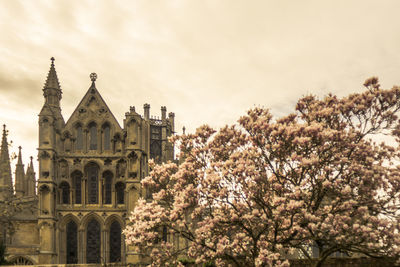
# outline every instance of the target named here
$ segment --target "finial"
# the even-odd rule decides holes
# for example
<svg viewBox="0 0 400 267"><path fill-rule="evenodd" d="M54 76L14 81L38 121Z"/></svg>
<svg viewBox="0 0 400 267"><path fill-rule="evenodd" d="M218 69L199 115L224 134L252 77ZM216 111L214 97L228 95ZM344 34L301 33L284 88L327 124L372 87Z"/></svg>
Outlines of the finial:
<svg viewBox="0 0 400 267"><path fill-rule="evenodd" d="M97 78L97 74L95 73L91 73L90 76L91 81L94 82L95 82Z"/></svg>
<svg viewBox="0 0 400 267"><path fill-rule="evenodd" d="M186 129L184 125L182 129L183 130L183 134L185 134L185 131Z"/></svg>
<svg viewBox="0 0 400 267"><path fill-rule="evenodd" d="M33 160L33 156L30 156L31 163Z"/></svg>
<svg viewBox="0 0 400 267"><path fill-rule="evenodd" d="M51 58L52 63L50 64L54 65L55 58L53 57L51 57Z"/></svg>
<svg viewBox="0 0 400 267"><path fill-rule="evenodd" d="M3 124L3 131L6 131L6 126L7 125Z"/></svg>
<svg viewBox="0 0 400 267"><path fill-rule="evenodd" d="M20 145L18 148L20 152L22 148L22 147Z"/></svg>

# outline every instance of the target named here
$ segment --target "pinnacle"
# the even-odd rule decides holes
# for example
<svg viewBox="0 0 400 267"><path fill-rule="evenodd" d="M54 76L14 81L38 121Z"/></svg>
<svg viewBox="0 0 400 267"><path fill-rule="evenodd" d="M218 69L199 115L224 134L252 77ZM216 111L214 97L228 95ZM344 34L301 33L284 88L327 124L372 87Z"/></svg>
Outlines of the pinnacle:
<svg viewBox="0 0 400 267"><path fill-rule="evenodd" d="M44 89L49 88L61 90L57 75L54 64L54 57L52 57L51 60L52 61L48 75L44 86Z"/></svg>
<svg viewBox="0 0 400 267"><path fill-rule="evenodd" d="M6 129L6 125L3 125L2 143L1 144L0 161L9 160L9 154L8 147L7 136L8 134Z"/></svg>
<svg viewBox="0 0 400 267"><path fill-rule="evenodd" d="M22 147L20 146L17 148L19 149L18 158L17 165L22 165L22 158L21 151Z"/></svg>
<svg viewBox="0 0 400 267"><path fill-rule="evenodd" d="M32 172L34 172L33 165L33 158L31 155L30 159L30 163L28 163L27 173L30 172L34 173Z"/></svg>
<svg viewBox="0 0 400 267"><path fill-rule="evenodd" d="M5 186L7 186L10 194L13 192L12 185L11 170L9 154L7 138L8 131L6 129L6 125L3 125L3 131L1 147L0 156L0 177L1 183Z"/></svg>

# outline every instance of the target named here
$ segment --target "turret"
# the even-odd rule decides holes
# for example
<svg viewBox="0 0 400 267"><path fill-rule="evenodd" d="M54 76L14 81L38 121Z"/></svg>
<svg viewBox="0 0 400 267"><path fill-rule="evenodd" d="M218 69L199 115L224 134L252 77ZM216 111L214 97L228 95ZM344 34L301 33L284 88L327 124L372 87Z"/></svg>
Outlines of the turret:
<svg viewBox="0 0 400 267"><path fill-rule="evenodd" d="M1 146L0 157L0 200L2 200L10 198L13 194L13 187L12 183L11 170L9 152L8 147L7 136L6 125L3 125L3 129Z"/></svg>
<svg viewBox="0 0 400 267"><path fill-rule="evenodd" d="M61 96L61 91L54 65L54 58L51 58L51 63L50 70L43 89L45 102L39 115L39 144L38 153L39 165L38 194L39 208L38 215L39 235L41 236L40 243L39 262L48 264L53 263L56 252L54 247L55 233L54 225L56 221L55 202L56 183L55 183L57 151L59 151L62 143L60 134L65 125L61 112L60 104Z"/></svg>
<svg viewBox="0 0 400 267"><path fill-rule="evenodd" d="M15 172L15 186L16 196L19 197L25 196L27 192L26 191L27 188L25 179L24 166L22 163L21 146L19 146L18 160L16 165Z"/></svg>
<svg viewBox="0 0 400 267"><path fill-rule="evenodd" d="M161 117L162 121L165 121L166 119L166 114L167 110L165 106L162 106L161 109Z"/></svg>
<svg viewBox="0 0 400 267"><path fill-rule="evenodd" d="M149 120L150 116L150 104L145 103L143 107L144 107L144 116L145 120Z"/></svg>
<svg viewBox="0 0 400 267"><path fill-rule="evenodd" d="M169 120L171 125L171 132L174 133L175 131L174 123L175 119L175 114L172 112L171 111L168 115Z"/></svg>

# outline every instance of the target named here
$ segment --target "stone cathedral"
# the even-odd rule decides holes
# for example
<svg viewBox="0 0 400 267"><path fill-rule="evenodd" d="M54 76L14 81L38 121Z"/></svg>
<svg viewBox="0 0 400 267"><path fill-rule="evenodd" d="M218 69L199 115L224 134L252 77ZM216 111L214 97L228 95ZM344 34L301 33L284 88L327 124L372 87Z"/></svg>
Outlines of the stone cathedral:
<svg viewBox="0 0 400 267"><path fill-rule="evenodd" d="M4 125L0 161L0 200L16 199L24 208L12 217L9 227L3 226L0 237L7 247L7 259L13 263L24 264L45 264L110 263L114 262L133 263L142 261L132 248L125 245L121 232L125 226L138 198L146 195L140 184L141 179L148 175L148 160L153 159L159 163L174 159L174 148L167 138L174 133L174 113L167 114L166 107L161 107L161 119L150 117L150 104L144 104L144 115L138 114L133 106L125 113L122 128L96 88L96 73L90 75L91 85L66 123L61 112L61 104L62 92L54 64L54 58L52 58L49 72L43 89L44 103L38 117L39 135L38 154L39 168L36 175L33 168L32 157L25 174L20 148L16 168L14 186L12 181L9 155L7 143L7 132Z"/></svg>

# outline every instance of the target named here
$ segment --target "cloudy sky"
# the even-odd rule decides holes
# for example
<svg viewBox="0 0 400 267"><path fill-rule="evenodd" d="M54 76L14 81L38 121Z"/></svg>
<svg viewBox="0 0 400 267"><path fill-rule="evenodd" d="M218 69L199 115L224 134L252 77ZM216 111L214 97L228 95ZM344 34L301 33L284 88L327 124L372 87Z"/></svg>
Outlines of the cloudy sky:
<svg viewBox="0 0 400 267"><path fill-rule="evenodd" d="M36 159L37 135L37 116L43 103L42 89L50 66L50 57L56 57L55 65L63 92L62 111L66 121L90 85L89 73L98 73L97 87L121 125L125 113L132 105L142 114L144 102L151 104L151 115L160 116L160 107L166 105L168 111L176 113L176 129L180 134L183 125L190 132L205 122L217 128L234 122L247 110L255 105L269 107L277 117L290 112L299 96L312 93L321 96L330 92L343 96L352 92L360 92L365 79L371 76L378 76L384 88L400 83L400 1L306 1L208 0L157 1L153 0L133 1L72 1L34 1L0 0L0 124L7 124L13 144L11 151L17 151L18 145L22 145L25 165L32 154Z"/></svg>

